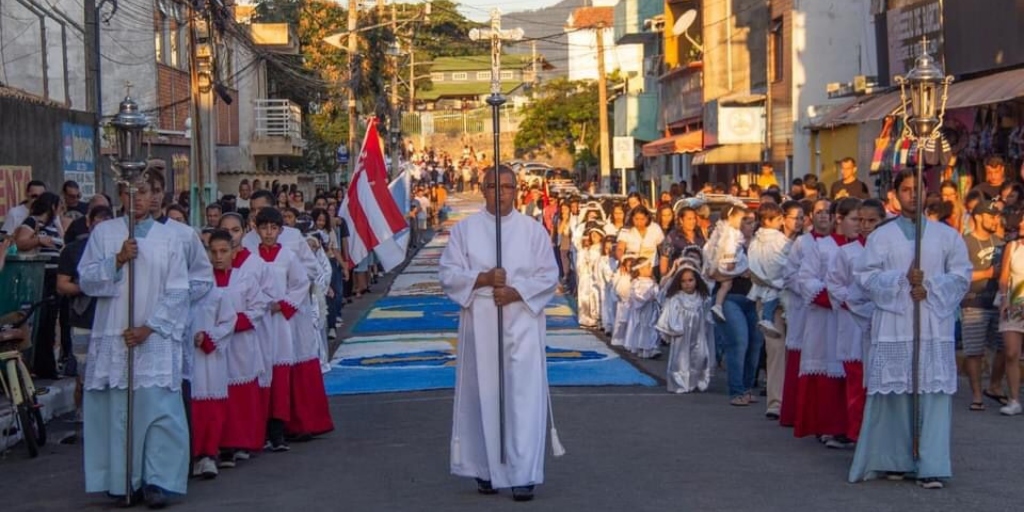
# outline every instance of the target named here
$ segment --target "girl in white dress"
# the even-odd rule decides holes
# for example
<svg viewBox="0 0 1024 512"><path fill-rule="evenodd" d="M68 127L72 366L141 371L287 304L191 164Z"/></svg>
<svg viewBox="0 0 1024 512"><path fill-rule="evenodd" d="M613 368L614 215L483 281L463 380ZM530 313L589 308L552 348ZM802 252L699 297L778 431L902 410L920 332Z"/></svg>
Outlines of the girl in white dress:
<svg viewBox="0 0 1024 512"><path fill-rule="evenodd" d="M610 336L614 326L616 299L613 285L613 281L618 269L618 263L613 256L615 244L615 235L605 235L602 250L602 254L597 264L597 276L600 293L601 326L604 332Z"/></svg>
<svg viewBox="0 0 1024 512"><path fill-rule="evenodd" d="M582 247L577 266L578 278L577 290L578 318L580 326L586 328L597 328L600 324L600 299L603 289L599 287L600 280L597 275L599 270L598 266L601 256L601 249L603 238L603 230L596 224L588 226L582 242Z"/></svg>
<svg viewBox="0 0 1024 512"><path fill-rule="evenodd" d="M612 282L615 298L615 313L611 341L612 346L624 346L626 342L627 323L629 315L633 264L637 258L636 253L628 253L623 256L616 274Z"/></svg>
<svg viewBox="0 0 1024 512"><path fill-rule="evenodd" d="M673 393L688 393L696 390L704 392L710 383L711 373L711 349L714 329L709 316L709 291L706 283L701 277L698 267L684 260L679 272L675 274L665 293L666 299L657 323L656 328L671 346L667 370L667 390Z"/></svg>
<svg viewBox="0 0 1024 512"><path fill-rule="evenodd" d="M630 303L627 323L626 338L626 349L642 358L648 359L660 356L659 341L660 337L655 325L660 308L656 299L660 288L653 278L653 260L645 258L639 258L635 268L629 296Z"/></svg>

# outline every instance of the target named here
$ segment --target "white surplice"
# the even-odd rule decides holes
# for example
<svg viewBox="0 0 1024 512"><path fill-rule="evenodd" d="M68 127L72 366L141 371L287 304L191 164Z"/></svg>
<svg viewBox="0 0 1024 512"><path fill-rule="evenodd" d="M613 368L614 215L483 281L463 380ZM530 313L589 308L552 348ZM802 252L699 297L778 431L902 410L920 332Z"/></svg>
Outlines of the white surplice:
<svg viewBox="0 0 1024 512"><path fill-rule="evenodd" d="M275 366L292 366L296 361L296 344L293 339L295 331L292 325L302 307L308 307L309 289L308 276L293 252L279 243L280 248L278 252L257 249L253 256L261 258L265 263L264 271L265 275L263 292L268 296L268 309L272 303L276 303L295 309L295 315L286 319L286 312L272 313L268 311L263 320L257 328L257 335L260 340L262 353L265 362L264 371L260 376L260 387L269 387Z"/></svg>
<svg viewBox="0 0 1024 512"><path fill-rule="evenodd" d="M615 295L614 286L614 279L616 275L618 266L617 261L609 255L603 255L599 261L597 274L599 279L601 298L601 327L605 332L610 334L614 327L616 304L617 300Z"/></svg>
<svg viewBox="0 0 1024 512"><path fill-rule="evenodd" d="M227 354L230 349L231 334L236 322L237 312L225 288L213 288L196 302L196 311L185 337L185 342L194 344L195 335L201 332L207 334L216 349L208 354L199 348L196 349L191 386L193 400L214 399L226 399L228 395L228 373Z"/></svg>
<svg viewBox="0 0 1024 512"><path fill-rule="evenodd" d="M868 360L864 362L868 394L912 393L913 308L907 274L913 260L914 250L911 221L899 217L879 227L871 234L865 247L862 266L854 271L855 277L875 304L871 327L871 347ZM956 231L942 223L926 222L922 240L921 266L927 297L921 304L920 392L955 394L957 387L954 329L957 310L971 280L973 267L969 260L964 242Z"/></svg>
<svg viewBox="0 0 1024 512"><path fill-rule="evenodd" d="M544 309L553 297L558 281L557 265L551 250L550 239L541 224L515 211L502 218L502 263L507 275L506 284L518 291L523 300L503 307L507 462L500 464L498 373L499 356L496 341L497 311L491 287L473 288L478 275L495 267L495 216L482 210L455 225L440 260L439 280L448 297L461 306L458 339L455 399L451 445L451 472L456 475L490 480L496 489L542 483L549 394L546 367L546 323Z"/></svg>
<svg viewBox="0 0 1024 512"><path fill-rule="evenodd" d="M826 283L831 301L839 306L837 324L837 357L841 362L863 361L870 343L869 333L870 321L874 306L864 289L854 279L854 271L861 263L865 250L862 239L843 245L834 259L826 276Z"/></svg>
<svg viewBox="0 0 1024 512"><path fill-rule="evenodd" d="M808 233L800 236L792 243L787 255L787 263L783 273L785 286L782 294L782 298L785 311L787 327L785 345L787 350L800 351L803 346L803 331L807 307L805 302L801 299L798 284L798 272L807 251L806 247L814 243L813 236Z"/></svg>
<svg viewBox="0 0 1024 512"><path fill-rule="evenodd" d="M271 301L265 289L267 274L266 263L257 255L252 253L243 247L232 263L227 285L222 289L238 315L246 318L233 330L228 355L229 385L247 384L266 374L269 369L264 356L259 332L269 332L265 325L266 320L270 314L267 307ZM265 383L271 376L266 375ZM247 328L246 321L251 328Z"/></svg>
<svg viewBox="0 0 1024 512"><path fill-rule="evenodd" d="M199 313L198 309L200 300L213 288L213 269L202 241L194 229L185 224L164 217L162 221L174 244L181 248L185 261L188 274L189 286L189 310L188 314L190 323ZM186 333L177 334L182 337L183 356L182 377L186 380L191 380L196 347L187 338Z"/></svg>
<svg viewBox="0 0 1024 512"><path fill-rule="evenodd" d="M820 294L826 291L826 273L839 249L835 236L813 236L812 242L805 246L801 265L796 278L796 284L801 299L806 308L804 322L799 375L823 375L834 378L846 377L842 363L837 356L837 313L838 305L830 302L831 307L825 308L813 302Z"/></svg>

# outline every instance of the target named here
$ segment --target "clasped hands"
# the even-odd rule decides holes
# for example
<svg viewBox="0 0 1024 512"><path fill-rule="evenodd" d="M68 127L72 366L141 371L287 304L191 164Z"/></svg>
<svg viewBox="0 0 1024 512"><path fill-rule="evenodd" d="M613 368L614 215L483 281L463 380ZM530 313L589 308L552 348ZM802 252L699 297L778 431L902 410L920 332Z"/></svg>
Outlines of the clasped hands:
<svg viewBox="0 0 1024 512"><path fill-rule="evenodd" d="M522 298L516 289L507 285L507 276L505 270L499 267L486 272L480 273L477 281L480 286L489 286L493 288L493 296L496 306L501 307L522 300Z"/></svg>
<svg viewBox="0 0 1024 512"><path fill-rule="evenodd" d="M911 268L908 272L906 276L911 287L910 294L913 301L918 302L924 301L927 297L927 292L923 285L924 276L923 270Z"/></svg>

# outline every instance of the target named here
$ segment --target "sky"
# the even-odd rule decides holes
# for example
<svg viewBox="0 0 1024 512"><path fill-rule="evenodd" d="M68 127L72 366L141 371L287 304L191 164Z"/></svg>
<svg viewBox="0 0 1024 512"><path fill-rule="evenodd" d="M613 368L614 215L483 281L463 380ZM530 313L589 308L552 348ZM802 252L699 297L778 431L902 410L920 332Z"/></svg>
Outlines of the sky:
<svg viewBox="0 0 1024 512"><path fill-rule="evenodd" d="M559 0L516 0L512 1L488 0L456 0L461 6L461 12L468 18L477 21L483 21L489 18L489 11L495 7L499 7L503 13L511 13L517 11L539 9L557 4Z"/></svg>

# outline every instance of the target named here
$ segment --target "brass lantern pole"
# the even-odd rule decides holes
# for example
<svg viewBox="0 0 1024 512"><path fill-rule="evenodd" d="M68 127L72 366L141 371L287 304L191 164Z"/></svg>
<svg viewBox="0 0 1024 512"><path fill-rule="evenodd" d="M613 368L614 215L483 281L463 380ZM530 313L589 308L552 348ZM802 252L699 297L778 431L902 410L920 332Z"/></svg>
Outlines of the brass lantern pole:
<svg viewBox="0 0 1024 512"><path fill-rule="evenodd" d="M948 88L954 78L945 75L934 58L929 54L927 38L922 38L922 51L915 60L915 65L906 76L898 76L894 79L900 86L900 93L905 128L917 143L917 159L915 183L915 231L913 269L917 271L921 270L922 239L924 227L923 197L924 148L928 141L938 141L946 107ZM921 303L913 301L913 351L912 355L913 431L912 445L914 461L919 460L922 416L921 407L920 372L921 358ZM907 92L910 88L910 101L908 106Z"/></svg>

